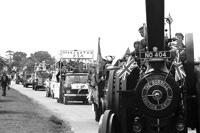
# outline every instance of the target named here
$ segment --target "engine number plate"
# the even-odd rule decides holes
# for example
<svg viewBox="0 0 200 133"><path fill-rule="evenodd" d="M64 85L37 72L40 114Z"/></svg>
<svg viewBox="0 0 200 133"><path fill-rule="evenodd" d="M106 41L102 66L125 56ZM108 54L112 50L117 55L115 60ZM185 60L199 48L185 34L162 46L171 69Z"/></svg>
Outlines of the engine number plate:
<svg viewBox="0 0 200 133"><path fill-rule="evenodd" d="M171 57L171 53L168 51L157 51L159 52L147 51L149 52L144 52L140 53L139 57L142 58L150 59L153 58L170 58Z"/></svg>

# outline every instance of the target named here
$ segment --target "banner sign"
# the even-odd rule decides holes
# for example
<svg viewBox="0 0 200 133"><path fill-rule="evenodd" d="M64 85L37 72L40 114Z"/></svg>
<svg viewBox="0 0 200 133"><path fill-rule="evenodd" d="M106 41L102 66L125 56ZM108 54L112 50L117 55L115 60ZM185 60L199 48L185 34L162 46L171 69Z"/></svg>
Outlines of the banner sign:
<svg viewBox="0 0 200 133"><path fill-rule="evenodd" d="M72 59L93 59L94 53L94 51L92 50L61 50L60 52L61 58Z"/></svg>

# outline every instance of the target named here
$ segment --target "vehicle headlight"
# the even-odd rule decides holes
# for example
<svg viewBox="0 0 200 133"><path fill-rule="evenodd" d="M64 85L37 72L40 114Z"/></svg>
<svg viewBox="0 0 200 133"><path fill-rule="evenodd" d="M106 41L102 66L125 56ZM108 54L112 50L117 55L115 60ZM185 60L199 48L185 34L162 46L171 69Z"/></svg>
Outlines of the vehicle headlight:
<svg viewBox="0 0 200 133"><path fill-rule="evenodd" d="M68 94L72 92L69 90L66 91L67 95Z"/></svg>

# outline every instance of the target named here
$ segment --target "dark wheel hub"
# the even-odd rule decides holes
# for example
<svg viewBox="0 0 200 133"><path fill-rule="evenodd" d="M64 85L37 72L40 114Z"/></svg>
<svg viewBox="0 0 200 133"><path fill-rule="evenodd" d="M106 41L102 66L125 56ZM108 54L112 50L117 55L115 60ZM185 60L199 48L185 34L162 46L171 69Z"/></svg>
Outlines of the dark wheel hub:
<svg viewBox="0 0 200 133"><path fill-rule="evenodd" d="M153 72L144 76L139 82L136 89L136 94L138 102L137 103L138 108L145 114L149 116L158 117L156 118L164 117L174 112L177 108L180 101L180 93L181 95L180 89L172 76L168 76L167 73L159 72Z"/></svg>
<svg viewBox="0 0 200 133"><path fill-rule="evenodd" d="M154 110L162 110L168 107L171 103L173 96L173 92L169 84L163 80L155 79L146 83L142 91L142 98L143 102L149 109Z"/></svg>

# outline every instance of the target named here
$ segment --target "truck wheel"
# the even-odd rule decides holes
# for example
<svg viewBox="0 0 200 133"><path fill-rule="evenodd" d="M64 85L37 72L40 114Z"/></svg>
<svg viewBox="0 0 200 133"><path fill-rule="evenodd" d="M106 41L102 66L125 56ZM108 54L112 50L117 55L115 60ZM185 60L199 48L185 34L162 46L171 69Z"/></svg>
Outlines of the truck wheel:
<svg viewBox="0 0 200 133"><path fill-rule="evenodd" d="M66 106L68 104L68 100L66 96L63 96L63 102Z"/></svg>
<svg viewBox="0 0 200 133"><path fill-rule="evenodd" d="M48 91L46 91L46 97L50 97L50 92Z"/></svg>
<svg viewBox="0 0 200 133"><path fill-rule="evenodd" d="M52 91L51 97L54 99L54 93Z"/></svg>
<svg viewBox="0 0 200 133"><path fill-rule="evenodd" d="M99 123L99 126L98 133L119 133L120 131L120 127L119 127L120 125L116 114L114 112L113 114L111 110L107 110L103 113L105 114L102 114L101 119Z"/></svg>
<svg viewBox="0 0 200 133"><path fill-rule="evenodd" d="M38 86L35 86L34 90L35 89L36 92L38 90Z"/></svg>
<svg viewBox="0 0 200 133"><path fill-rule="evenodd" d="M89 104L88 100L86 99L87 100L83 100L83 104Z"/></svg>

